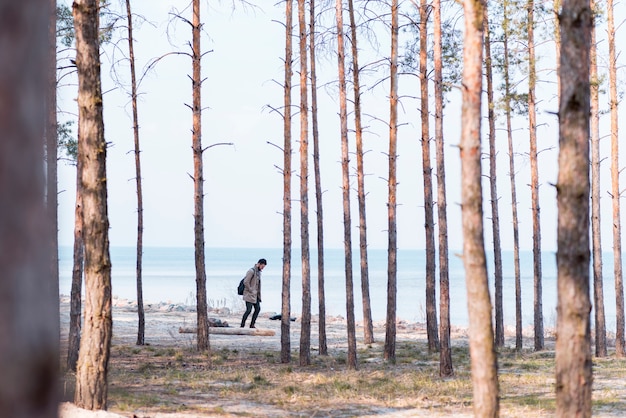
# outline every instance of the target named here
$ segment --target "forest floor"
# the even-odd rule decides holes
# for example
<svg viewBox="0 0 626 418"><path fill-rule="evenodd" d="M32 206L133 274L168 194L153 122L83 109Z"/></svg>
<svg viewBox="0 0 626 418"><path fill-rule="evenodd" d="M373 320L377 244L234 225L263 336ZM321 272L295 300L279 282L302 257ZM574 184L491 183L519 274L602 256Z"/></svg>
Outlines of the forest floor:
<svg viewBox="0 0 626 418"><path fill-rule="evenodd" d="M348 370L346 320L340 317L327 318L327 356L318 355L318 322L315 316L312 321L310 366L299 366L300 320L291 322L291 363L281 363L280 321L268 319L275 313L261 312L256 328L275 331L273 336L234 335L210 334L211 350L207 353L197 352L195 334L178 332L182 328L194 327L197 315L192 307L162 303L145 306L145 345L137 346L137 307L128 301L114 299L112 348L108 371L108 411L85 411L73 405L75 374L65 370L63 377L63 402L60 408L60 418L156 418L259 417L473 417L471 379L467 330L453 327L451 338L455 376L448 378L439 378L439 355L428 353L425 324L397 321L396 364L383 361L385 322L375 322L375 343L363 345L363 327L357 323L358 371ZM546 336L546 350L532 352L533 340L526 337L522 353L514 351L514 330L508 330L505 347L498 352L500 417L546 417L555 416L554 335ZM617 359L612 351L607 359L593 358L593 417L626 417L626 359ZM69 299L61 298L61 362L65 364L69 318ZM242 315L224 308L210 311L209 316L238 327Z"/></svg>

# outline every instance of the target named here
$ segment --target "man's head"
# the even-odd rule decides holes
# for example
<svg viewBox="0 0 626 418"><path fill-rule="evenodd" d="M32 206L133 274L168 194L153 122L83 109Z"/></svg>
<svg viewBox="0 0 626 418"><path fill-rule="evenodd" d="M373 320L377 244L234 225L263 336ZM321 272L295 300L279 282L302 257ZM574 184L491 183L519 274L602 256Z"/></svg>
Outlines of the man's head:
<svg viewBox="0 0 626 418"><path fill-rule="evenodd" d="M257 262L257 264L259 269L262 270L267 264L267 263L266 259L262 258Z"/></svg>

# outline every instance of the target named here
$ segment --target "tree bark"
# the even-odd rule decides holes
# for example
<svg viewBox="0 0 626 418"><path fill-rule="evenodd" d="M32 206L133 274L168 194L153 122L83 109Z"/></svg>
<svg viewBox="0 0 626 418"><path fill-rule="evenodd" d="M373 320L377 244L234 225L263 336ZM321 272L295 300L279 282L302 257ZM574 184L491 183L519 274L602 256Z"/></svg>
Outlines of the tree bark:
<svg viewBox="0 0 626 418"><path fill-rule="evenodd" d="M589 117L590 113L589 58L591 31L593 16L587 0L564 0L560 17L562 43L560 69L561 86L559 110L559 170L557 187L558 225L557 247L558 291L557 313L556 368L556 417L591 417L592 367L591 354L589 280L590 255L589 230Z"/></svg>
<svg viewBox="0 0 626 418"><path fill-rule="evenodd" d="M135 63L132 17L130 0L126 0L127 23L129 50L130 71L131 75L131 98L132 104L133 126L136 189L137 197L137 235L136 258L136 277L138 320L137 345L144 345L145 341L145 315L143 303L142 268L143 244L143 201L140 152L139 131L137 97L137 89Z"/></svg>
<svg viewBox="0 0 626 418"><path fill-rule="evenodd" d="M293 8L292 0L286 0L286 18L285 25L286 29L285 40L285 70L284 93L284 142L283 153L284 157L283 170L283 256L281 316L281 363L286 364L290 363L291 359L290 324L290 289L291 267L291 248L292 244L291 233L291 154L292 150L291 141L291 121L292 59Z"/></svg>
<svg viewBox="0 0 626 418"><path fill-rule="evenodd" d="M602 262L601 227L600 170L600 144L599 121L600 117L599 104L599 82L597 67L596 29L594 24L591 31L590 58L590 75L591 117L590 123L591 153L591 171L592 175L591 192L592 213L591 218L592 233L594 293L595 351L597 357L607 357L606 321L605 317L603 283ZM595 1L591 0L590 7L593 12L595 6Z"/></svg>
<svg viewBox="0 0 626 418"><path fill-rule="evenodd" d="M397 228L396 221L397 199L397 178L396 174L397 158L397 115L398 95L397 91L398 53L398 8L398 0L391 0L391 32L390 77L390 94L389 151L388 155L389 161L388 194L388 241L387 296L386 326L384 352L384 359L391 363L395 363L396 328L397 286Z"/></svg>
<svg viewBox="0 0 626 418"><path fill-rule="evenodd" d="M307 33L305 0L298 0L299 41L300 49L300 216L302 281L302 307L299 364L305 366L310 364L311 315L311 300L309 232L308 199L308 90Z"/></svg>
<svg viewBox="0 0 626 418"><path fill-rule="evenodd" d="M46 92L50 82L48 65L49 39L50 2L43 1L1 2L0 14L3 18L0 27L0 39L4 40L0 52L0 101L2 108L0 119L0 173L0 289L0 406L0 416L16 418L52 418L58 415L59 374L59 313L58 282L54 283L50 269L52 229L45 204L44 137L46 128Z"/></svg>
<svg viewBox="0 0 626 418"><path fill-rule="evenodd" d="M619 175L621 170L619 163L618 106L616 67L615 36L613 1L607 0L607 24L609 55L609 86L611 125L611 163L613 223L613 243L616 313L616 356L621 357L626 357L625 330L624 289L623 280L621 242L621 226L620 189Z"/></svg>
<svg viewBox="0 0 626 418"><path fill-rule="evenodd" d="M420 47L419 68L421 108L421 136L424 206L425 216L424 221L426 256L426 278L425 293L428 348L431 353L439 350L436 302L436 285L435 276L436 272L435 255L434 223L432 173L430 150L429 117L428 78L427 53L428 19L428 12L429 6L425 0L421 0L419 9L420 23Z"/></svg>
<svg viewBox="0 0 626 418"><path fill-rule="evenodd" d="M353 74L354 106L356 150L357 166L357 185L359 216L359 237L361 282L363 317L364 339L364 344L372 344L374 341L374 336L369 286L369 276L367 246L367 232L365 192L365 183L363 141L363 134L361 110L360 71L358 57L357 37L356 22L354 14L353 0L348 0L351 34L351 43Z"/></svg>
<svg viewBox="0 0 626 418"><path fill-rule="evenodd" d="M68 345L67 366L69 370L76 371L81 337L81 321L82 289L84 254L83 223L81 182L82 174L82 165L80 160L77 160L77 176L76 193L75 216L74 230L73 261L72 280L70 298L70 321L68 335Z"/></svg>
<svg viewBox="0 0 626 418"><path fill-rule="evenodd" d="M111 279L111 262L109 252L107 201L106 146L104 131L101 80L100 76L98 2L94 0L75 0L73 4L73 12L76 40L76 64L78 75L78 102L79 114L78 137L78 157L82 165L81 189L83 198L84 236L89 237L84 246L85 298L84 316L85 321L76 373L76 388L74 402L78 407L90 410L102 410L107 408L107 379L112 330Z"/></svg>
<svg viewBox="0 0 626 418"><path fill-rule="evenodd" d="M474 416L487 417L497 417L499 413L499 394L497 374L497 362L495 354L490 301L484 244L481 176L481 109L484 15L483 11L484 3L479 0L464 0L465 22L463 83L462 126L460 149L461 155L462 191L463 259L465 270L469 320L469 338L474 407Z"/></svg>
<svg viewBox="0 0 626 418"><path fill-rule="evenodd" d="M315 53L316 44L315 39L315 0L310 0L309 48L310 58L311 84L311 115L313 142L313 155L315 184L316 206L317 239L318 299L319 316L318 323L319 355L327 355L326 314L325 304L324 247L323 206L320 167L319 136L318 123L316 62Z"/></svg>
<svg viewBox="0 0 626 418"><path fill-rule="evenodd" d="M356 335L354 305L352 258L350 199L349 156L347 118L347 92L345 70L345 57L342 0L336 0L336 13L338 62L340 117L342 183L344 239L344 255L346 295L346 307L348 352L347 365L350 370L357 370Z"/></svg>
<svg viewBox="0 0 626 418"><path fill-rule="evenodd" d="M534 347L536 351L543 350L544 346L543 314L542 301L542 278L541 245L540 211L539 198L538 159L536 129L535 90L536 80L535 57L534 34L534 0L528 0L527 7L528 59L529 64L528 85L528 105L530 148L531 188L532 213L533 225L533 250L534 304Z"/></svg>
<svg viewBox="0 0 626 418"><path fill-rule="evenodd" d="M447 200L446 195L443 120L443 102L442 47L441 18L441 0L434 0L433 2L434 68L435 125L436 160L437 164L437 209L439 248L440 319L439 323L440 353L440 364L439 373L443 378L454 375L450 337L450 305L448 247L447 210Z"/></svg>

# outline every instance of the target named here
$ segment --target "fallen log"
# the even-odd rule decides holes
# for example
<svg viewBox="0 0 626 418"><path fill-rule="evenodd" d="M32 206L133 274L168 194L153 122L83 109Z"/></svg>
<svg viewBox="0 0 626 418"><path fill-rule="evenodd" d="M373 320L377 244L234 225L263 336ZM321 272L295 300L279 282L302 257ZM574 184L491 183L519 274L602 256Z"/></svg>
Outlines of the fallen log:
<svg viewBox="0 0 626 418"><path fill-rule="evenodd" d="M209 334L232 335L240 335L263 336L275 336L275 331L269 329L251 328L227 327L209 327ZM194 334L197 333L197 328L193 327L179 327L179 333L190 333Z"/></svg>

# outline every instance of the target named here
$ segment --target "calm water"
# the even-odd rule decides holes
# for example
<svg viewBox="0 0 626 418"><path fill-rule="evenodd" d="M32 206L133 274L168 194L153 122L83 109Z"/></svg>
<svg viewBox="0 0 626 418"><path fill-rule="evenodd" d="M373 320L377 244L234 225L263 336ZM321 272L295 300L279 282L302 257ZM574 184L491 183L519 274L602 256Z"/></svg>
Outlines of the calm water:
<svg viewBox="0 0 626 418"><path fill-rule="evenodd" d="M243 303L236 293L236 286L247 270L261 257L269 261L263 272L263 293L262 312L281 312L282 249L252 249L206 248L207 296L210 305L242 309ZM144 249L143 266L143 291L145 304L163 302L195 305L195 273L193 248L172 248L150 247ZM425 250L398 250L397 297L397 318L425 323ZM344 250L331 249L325 251L325 272L326 310L328 315L346 315ZM135 262L135 249L131 247L115 247L111 249L113 295L123 299L136 300ZM376 249L368 252L371 303L374 321L384 320L386 315L387 249ZM468 326L464 271L461 258L451 251L450 262L451 323L457 326ZM553 327L556 323L556 261L554 252L545 252L542 258L544 327ZM521 253L523 327L531 326L533 321L533 297L532 252ZM505 326L515 326L515 304L513 252L503 252ZM612 254L607 253L604 258L604 288L607 329L613 332L615 325L615 307L614 284L612 277ZM299 316L301 309L301 275L300 250L295 248L292 252L291 309L294 316ZM60 251L60 294L70 295L72 255L71 248L63 246ZM353 269L355 311L359 322L362 315L360 271L357 249L354 253ZM316 251L311 251L311 288L313 314L317 313L317 268ZM493 275L493 262L488 262L489 275ZM493 296L493 284L491 279L490 287Z"/></svg>

